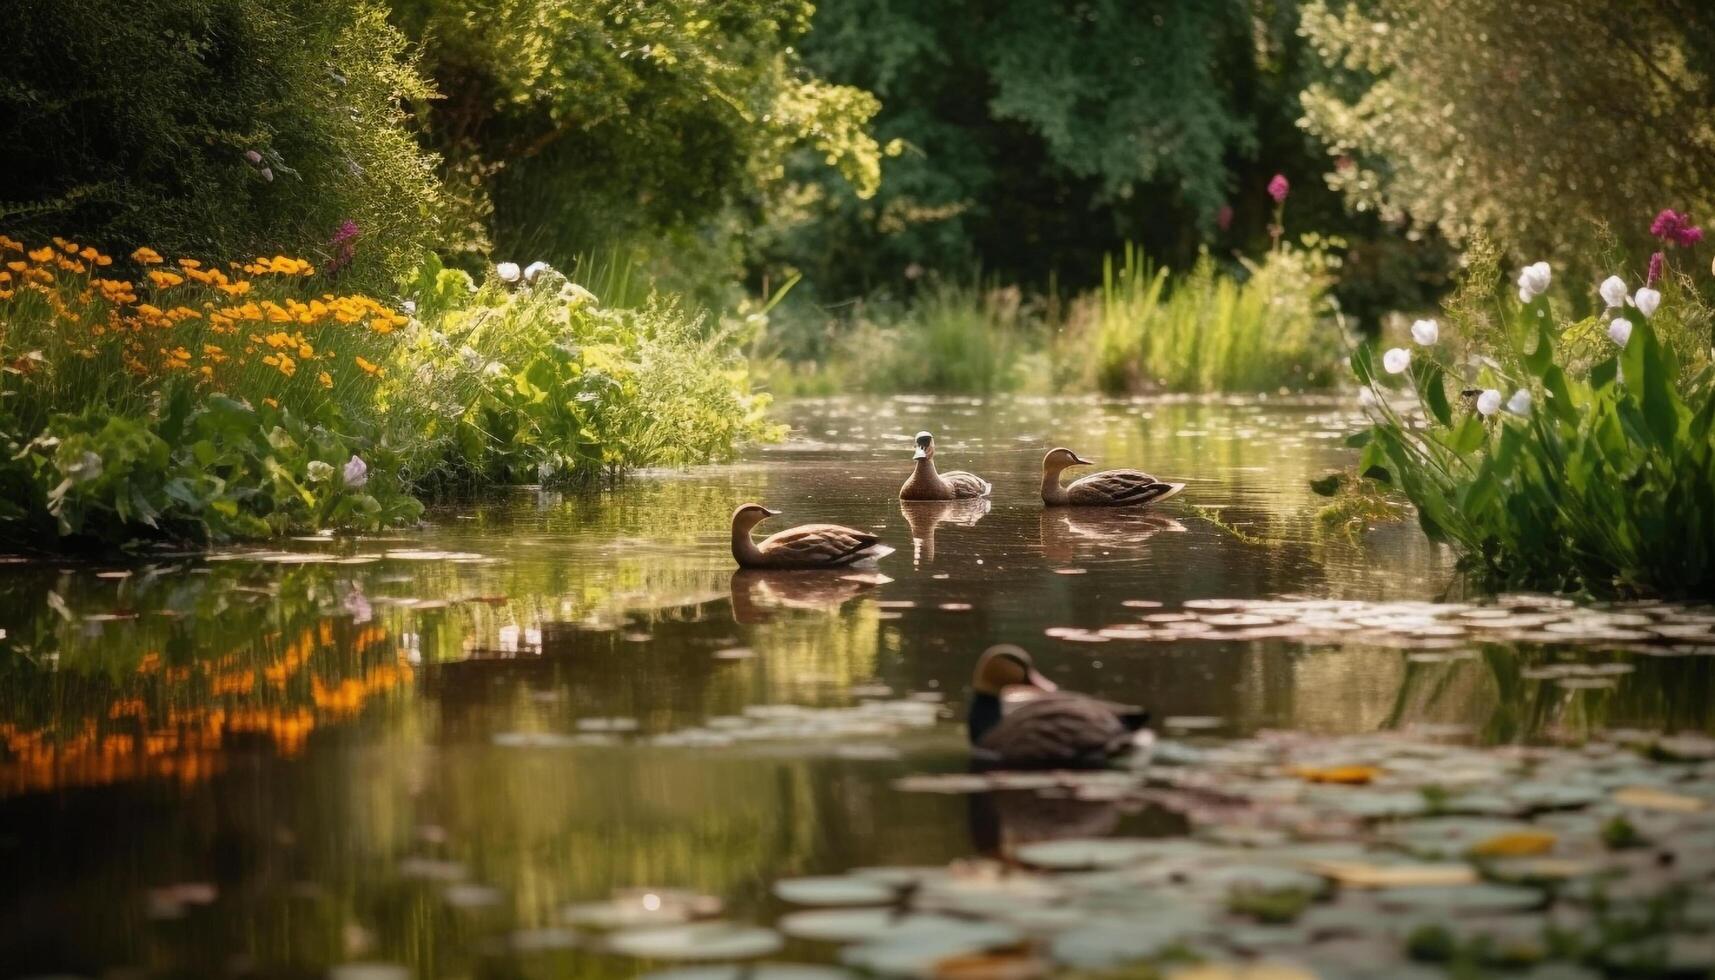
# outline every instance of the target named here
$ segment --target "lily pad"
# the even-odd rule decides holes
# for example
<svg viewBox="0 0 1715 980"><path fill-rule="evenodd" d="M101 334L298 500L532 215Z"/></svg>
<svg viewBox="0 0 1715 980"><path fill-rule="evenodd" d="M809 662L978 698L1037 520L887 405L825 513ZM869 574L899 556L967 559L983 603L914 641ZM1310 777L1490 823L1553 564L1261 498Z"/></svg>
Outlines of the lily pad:
<svg viewBox="0 0 1715 980"><path fill-rule="evenodd" d="M1428 912L1458 915L1492 915L1536 909L1546 904L1547 896L1536 889L1494 884L1435 886L1389 889L1380 893L1380 900L1385 907L1406 912Z"/></svg>
<svg viewBox="0 0 1715 980"><path fill-rule="evenodd" d="M639 980L848 980L852 975L848 971L829 966L789 963L762 963L742 965L723 964L672 968L644 974Z"/></svg>
<svg viewBox="0 0 1715 980"><path fill-rule="evenodd" d="M748 959L774 954L783 944L780 935L771 929L723 921L710 921L678 925L623 930L609 936L606 948L615 953L643 958L677 960L711 960Z"/></svg>
<svg viewBox="0 0 1715 980"><path fill-rule="evenodd" d="M856 876L819 876L778 880L773 887L774 895L791 904L814 906L856 906L886 904L892 902L896 896L895 888L874 879Z"/></svg>
<svg viewBox="0 0 1715 980"><path fill-rule="evenodd" d="M1160 840L1144 838L1072 838L1025 845L1017 849L1015 855L1022 863L1051 870L1074 870L1108 868L1138 863L1159 855L1172 848Z"/></svg>

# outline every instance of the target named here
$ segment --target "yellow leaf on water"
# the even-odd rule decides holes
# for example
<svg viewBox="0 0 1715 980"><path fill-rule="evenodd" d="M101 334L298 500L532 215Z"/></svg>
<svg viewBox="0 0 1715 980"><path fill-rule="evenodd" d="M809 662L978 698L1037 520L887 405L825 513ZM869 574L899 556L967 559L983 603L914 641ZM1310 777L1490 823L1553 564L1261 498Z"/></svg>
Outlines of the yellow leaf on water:
<svg viewBox="0 0 1715 980"><path fill-rule="evenodd" d="M1697 812L1708 806L1705 800L1695 797L1673 793L1651 787L1633 786L1617 790L1613 795L1614 802L1624 806L1678 812Z"/></svg>
<svg viewBox="0 0 1715 980"><path fill-rule="evenodd" d="M1476 844L1470 850L1470 855L1480 857L1522 857L1543 855L1553 850L1557 840L1555 833L1542 830L1520 830L1491 837Z"/></svg>
<svg viewBox="0 0 1715 980"><path fill-rule="evenodd" d="M1362 862L1318 860L1305 863L1307 869L1345 886L1367 888L1462 885L1478 882L1476 872L1466 864L1414 864L1380 865Z"/></svg>
<svg viewBox="0 0 1715 980"><path fill-rule="evenodd" d="M1174 971L1169 974L1170 980L1316 980L1316 975L1293 965L1264 961L1256 963L1213 963L1201 964Z"/></svg>
<svg viewBox="0 0 1715 980"><path fill-rule="evenodd" d="M1351 785L1368 784L1381 775L1382 770L1378 767L1366 765L1345 765L1341 766L1317 767L1303 766L1294 768L1292 773L1309 782Z"/></svg>

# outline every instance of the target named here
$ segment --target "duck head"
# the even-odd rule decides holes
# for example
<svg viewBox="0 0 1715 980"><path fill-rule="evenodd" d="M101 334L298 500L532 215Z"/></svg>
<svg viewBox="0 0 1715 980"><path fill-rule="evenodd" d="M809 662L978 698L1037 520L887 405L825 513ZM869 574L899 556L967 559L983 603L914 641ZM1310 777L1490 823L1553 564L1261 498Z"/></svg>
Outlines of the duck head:
<svg viewBox="0 0 1715 980"><path fill-rule="evenodd" d="M990 647L979 659L973 675L971 697L967 719L968 739L976 745L986 733L1000 723L1002 716L1001 694L1008 687L1026 686L1049 692L1057 690L1057 686L1037 671L1029 654L1021 648L1009 643Z"/></svg>
<svg viewBox="0 0 1715 980"><path fill-rule="evenodd" d="M732 526L735 534L748 534L756 525L773 516L777 516L782 512L769 509L761 505L753 503L747 503L737 507L732 516Z"/></svg>
<svg viewBox="0 0 1715 980"><path fill-rule="evenodd" d="M932 458L934 454L933 434L927 431L920 431L915 438L916 448L913 459L921 459Z"/></svg>
<svg viewBox="0 0 1715 980"><path fill-rule="evenodd" d="M1062 447L1058 447L1048 451L1043 460L1043 470L1045 474L1057 474L1067 468L1080 465L1092 465L1093 461L1083 459L1069 449Z"/></svg>
<svg viewBox="0 0 1715 980"><path fill-rule="evenodd" d="M1028 652L1013 644L1001 644L990 648L980 657L973 675L972 688L979 695L998 696L1009 686L1027 686L1050 692L1057 690L1057 686L1037 670Z"/></svg>

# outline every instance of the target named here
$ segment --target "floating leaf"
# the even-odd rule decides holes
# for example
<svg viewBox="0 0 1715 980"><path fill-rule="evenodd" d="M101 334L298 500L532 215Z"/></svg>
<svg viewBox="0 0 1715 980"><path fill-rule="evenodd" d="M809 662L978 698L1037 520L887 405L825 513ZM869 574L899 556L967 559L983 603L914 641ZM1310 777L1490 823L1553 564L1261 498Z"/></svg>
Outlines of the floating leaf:
<svg viewBox="0 0 1715 980"><path fill-rule="evenodd" d="M784 879L774 882L773 891L777 897L792 904L818 906L845 906L886 904L892 902L897 895L894 889L876 879L854 876L820 876Z"/></svg>
<svg viewBox="0 0 1715 980"><path fill-rule="evenodd" d="M1363 862L1318 860L1307 862L1307 868L1342 885L1351 887L1385 889L1460 885L1478 882L1477 873L1467 864L1374 864Z"/></svg>
<svg viewBox="0 0 1715 980"><path fill-rule="evenodd" d="M1632 786L1617 790L1613 795L1614 802L1622 806L1685 813L1695 812L1705 809L1708 802L1700 798L1677 794L1647 786Z"/></svg>
<svg viewBox="0 0 1715 980"><path fill-rule="evenodd" d="M655 959L694 960L748 959L776 953L783 946L779 934L770 929L722 921L712 921L681 925L624 930L613 934L608 938L607 949L618 954Z"/></svg>
<svg viewBox="0 0 1715 980"><path fill-rule="evenodd" d="M1498 835L1479 842L1470 849L1470 854L1475 857L1514 857L1537 856L1549 853L1555 846L1557 838L1554 833L1542 830L1521 830Z"/></svg>
<svg viewBox="0 0 1715 980"><path fill-rule="evenodd" d="M1325 767L1298 766L1292 770L1293 774L1309 782L1349 785L1357 785L1368 784L1381 775L1382 770L1377 767L1368 765L1342 765Z"/></svg>

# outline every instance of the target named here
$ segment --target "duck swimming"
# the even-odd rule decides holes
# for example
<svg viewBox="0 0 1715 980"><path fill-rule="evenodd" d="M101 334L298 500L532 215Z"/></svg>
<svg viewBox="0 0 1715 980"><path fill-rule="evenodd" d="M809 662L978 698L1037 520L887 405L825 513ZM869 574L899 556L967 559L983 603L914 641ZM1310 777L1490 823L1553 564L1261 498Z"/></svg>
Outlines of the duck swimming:
<svg viewBox="0 0 1715 980"><path fill-rule="evenodd" d="M1111 703L1077 693L1062 691L1038 671L1026 650L1005 643L986 650L974 670L967 732L974 756L983 762L1027 766L1099 766L1131 750L1138 742L1149 713L1137 707Z"/></svg>
<svg viewBox="0 0 1715 980"><path fill-rule="evenodd" d="M1184 483L1167 483L1136 469L1118 469L1099 472L1082 478L1064 486L1060 484L1061 473L1070 466L1091 465L1092 461L1084 460L1067 448L1054 448L1044 456L1041 493L1046 506L1131 506L1151 504L1175 496L1185 488Z"/></svg>
<svg viewBox="0 0 1715 980"><path fill-rule="evenodd" d="M915 438L917 448L914 455L915 465L912 473L901 488L899 495L901 500L936 501L988 497L993 487L989 482L968 472L952 471L945 474L938 473L934 463L935 448L932 433L922 430Z"/></svg>
<svg viewBox="0 0 1715 980"><path fill-rule="evenodd" d="M799 569L841 568L870 565L893 553L893 548L880 543L876 535L843 526L828 524L810 524L786 529L767 538L759 544L752 540L751 533L757 524L781 512L748 502L737 508L732 516L731 539L732 555L742 568L794 570Z"/></svg>

